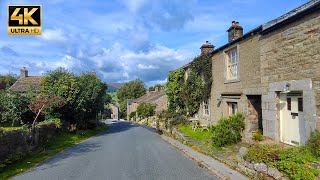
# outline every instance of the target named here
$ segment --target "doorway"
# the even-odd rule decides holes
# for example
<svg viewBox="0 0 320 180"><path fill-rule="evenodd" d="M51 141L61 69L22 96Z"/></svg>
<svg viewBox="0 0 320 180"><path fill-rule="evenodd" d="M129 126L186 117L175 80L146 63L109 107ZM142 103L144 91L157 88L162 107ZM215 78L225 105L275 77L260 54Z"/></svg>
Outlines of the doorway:
<svg viewBox="0 0 320 180"><path fill-rule="evenodd" d="M281 141L287 144L294 145L299 145L301 144L303 139L302 138L305 133L305 128L303 112L303 99L302 92L289 92L291 93L283 94L280 93L280 109L281 107L280 115Z"/></svg>

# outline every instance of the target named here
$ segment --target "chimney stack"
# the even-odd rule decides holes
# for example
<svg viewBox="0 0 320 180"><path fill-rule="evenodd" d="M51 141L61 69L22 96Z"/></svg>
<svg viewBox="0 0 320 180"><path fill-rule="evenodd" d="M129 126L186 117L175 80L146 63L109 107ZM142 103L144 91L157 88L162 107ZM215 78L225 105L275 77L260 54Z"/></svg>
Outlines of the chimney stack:
<svg viewBox="0 0 320 180"><path fill-rule="evenodd" d="M228 41L230 42L242 36L243 34L243 29L239 24L239 22L233 21L232 20L232 24L231 27L227 30L228 34Z"/></svg>
<svg viewBox="0 0 320 180"><path fill-rule="evenodd" d="M214 46L208 41L206 41L205 44L202 45L200 49L201 49L201 55L204 55L212 53L214 50Z"/></svg>
<svg viewBox="0 0 320 180"><path fill-rule="evenodd" d="M27 71L26 67L22 67L20 70L20 78L24 78L28 77L28 69Z"/></svg>

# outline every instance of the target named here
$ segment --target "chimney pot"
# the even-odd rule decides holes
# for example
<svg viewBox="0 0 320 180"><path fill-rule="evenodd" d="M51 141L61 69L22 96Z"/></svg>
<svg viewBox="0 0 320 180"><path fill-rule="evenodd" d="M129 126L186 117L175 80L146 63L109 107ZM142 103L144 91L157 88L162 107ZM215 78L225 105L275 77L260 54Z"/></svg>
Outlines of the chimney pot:
<svg viewBox="0 0 320 180"><path fill-rule="evenodd" d="M20 70L20 78L24 78L28 77L28 69L27 71L26 67L22 67Z"/></svg>
<svg viewBox="0 0 320 180"><path fill-rule="evenodd" d="M214 47L209 41L206 41L205 44L202 45L200 49L201 49L201 55L208 54L210 54L212 51L213 53Z"/></svg>
<svg viewBox="0 0 320 180"><path fill-rule="evenodd" d="M242 36L243 34L243 29L239 24L239 22L233 21L232 22L232 26L228 29L227 33L228 31L228 41L230 42Z"/></svg>

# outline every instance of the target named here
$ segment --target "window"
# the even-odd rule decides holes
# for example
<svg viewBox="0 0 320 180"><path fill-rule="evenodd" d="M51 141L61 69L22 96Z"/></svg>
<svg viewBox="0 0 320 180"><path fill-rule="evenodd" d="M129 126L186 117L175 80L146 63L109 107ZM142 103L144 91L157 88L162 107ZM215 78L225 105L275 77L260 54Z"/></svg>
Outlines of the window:
<svg viewBox="0 0 320 180"><path fill-rule="evenodd" d="M291 110L291 98L287 98L287 110Z"/></svg>
<svg viewBox="0 0 320 180"><path fill-rule="evenodd" d="M302 98L298 98L298 111L304 112L303 111L303 99Z"/></svg>
<svg viewBox="0 0 320 180"><path fill-rule="evenodd" d="M237 113L238 109L238 104L235 102L228 102L229 110L229 115L231 115Z"/></svg>
<svg viewBox="0 0 320 180"><path fill-rule="evenodd" d="M237 48L235 48L231 49L231 50L227 52L227 80L234 80L238 79L238 62L239 64L238 52Z"/></svg>
<svg viewBox="0 0 320 180"><path fill-rule="evenodd" d="M203 105L204 114L207 115L209 115L209 105L208 100L204 100Z"/></svg>

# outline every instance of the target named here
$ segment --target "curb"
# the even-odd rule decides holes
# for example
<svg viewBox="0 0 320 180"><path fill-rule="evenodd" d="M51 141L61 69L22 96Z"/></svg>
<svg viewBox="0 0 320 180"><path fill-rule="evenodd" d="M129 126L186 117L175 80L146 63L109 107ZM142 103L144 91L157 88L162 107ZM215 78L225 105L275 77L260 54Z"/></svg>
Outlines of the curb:
<svg viewBox="0 0 320 180"><path fill-rule="evenodd" d="M184 149L180 147L172 141L170 141L170 138L172 137L169 137L163 134L160 137L169 143L174 146L182 152L188 157L197 162L200 167L203 167L210 171L211 173L215 175L219 178L224 180L235 179L228 176L223 173L222 173L218 170L215 169L197 157L194 156ZM211 160L212 158L199 152L195 151L197 153L201 154L201 155L209 157ZM187 146L189 148L194 151L194 150ZM212 159L215 161L218 161L214 159ZM238 179L237 177L236 179ZM247 180L247 177L246 178Z"/></svg>
<svg viewBox="0 0 320 180"><path fill-rule="evenodd" d="M181 151L190 158L197 162L198 164L203 165L199 167L203 167L209 170L210 171L219 178L222 179L230 179L219 172L214 169L211 168L205 163L201 160L193 156L186 151L182 148L181 148L174 143L166 139L167 138L169 137L165 135L161 135L161 138L170 143L170 144L174 146Z"/></svg>

